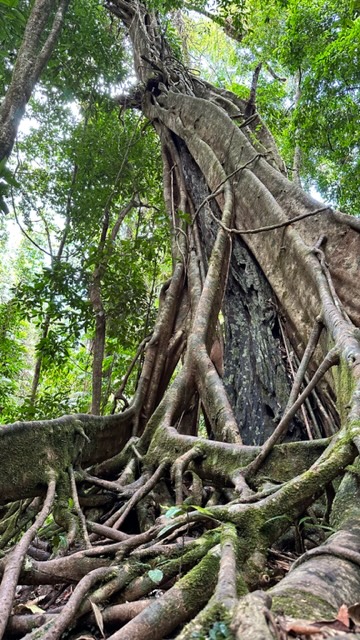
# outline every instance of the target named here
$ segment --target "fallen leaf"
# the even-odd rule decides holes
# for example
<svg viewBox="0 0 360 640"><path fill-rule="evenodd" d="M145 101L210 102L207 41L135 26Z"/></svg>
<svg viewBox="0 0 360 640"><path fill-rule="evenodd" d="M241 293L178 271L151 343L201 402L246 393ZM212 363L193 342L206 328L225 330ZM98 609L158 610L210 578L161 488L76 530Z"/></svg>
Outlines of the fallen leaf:
<svg viewBox="0 0 360 640"><path fill-rule="evenodd" d="M307 623L300 620L295 620L290 622L286 622L285 626L286 632L292 632L296 634L308 635L312 635L316 633L319 634L320 628L315 624Z"/></svg>
<svg viewBox="0 0 360 640"><path fill-rule="evenodd" d="M339 609L337 614L336 619L343 623L347 628L350 628L350 624L348 608L344 603Z"/></svg>
<svg viewBox="0 0 360 640"><path fill-rule="evenodd" d="M45 610L41 608L37 605L33 603L25 603L24 606L25 607L31 611L31 613L35 614L38 613L45 613Z"/></svg>
<svg viewBox="0 0 360 640"><path fill-rule="evenodd" d="M28 601L25 603L19 603L15 606L17 611L21 611L22 609L26 609L30 611L33 614L41 613L45 613L45 610L41 608L36 604L39 599L35 599L37 600L32 600Z"/></svg>
<svg viewBox="0 0 360 640"><path fill-rule="evenodd" d="M159 584L163 579L163 573L161 570L157 569L153 570L149 570L148 572L148 575L152 582L156 583L154 584Z"/></svg>
<svg viewBox="0 0 360 640"><path fill-rule="evenodd" d="M103 619L101 611L97 604L93 602L90 599L90 603L95 617L96 622L101 633L103 638L105 638L104 629Z"/></svg>
<svg viewBox="0 0 360 640"><path fill-rule="evenodd" d="M314 622L306 620L286 618L283 623L284 629L288 632L300 635L309 635L322 633L324 635L328 636L327 631L333 630L337 632L340 631L348 633L350 628L344 624L341 620L318 621Z"/></svg>

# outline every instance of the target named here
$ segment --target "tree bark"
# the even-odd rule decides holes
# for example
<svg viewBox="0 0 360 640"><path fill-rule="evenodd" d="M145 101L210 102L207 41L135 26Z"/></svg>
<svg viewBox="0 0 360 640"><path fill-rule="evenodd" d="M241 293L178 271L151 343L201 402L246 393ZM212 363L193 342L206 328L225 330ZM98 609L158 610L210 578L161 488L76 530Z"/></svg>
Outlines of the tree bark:
<svg viewBox="0 0 360 640"><path fill-rule="evenodd" d="M40 76L53 52L58 40L66 11L71 0L36 0L33 6L25 29L23 41L17 57L10 85L0 108L0 161L10 155L15 139L20 121L24 114L26 106Z"/></svg>

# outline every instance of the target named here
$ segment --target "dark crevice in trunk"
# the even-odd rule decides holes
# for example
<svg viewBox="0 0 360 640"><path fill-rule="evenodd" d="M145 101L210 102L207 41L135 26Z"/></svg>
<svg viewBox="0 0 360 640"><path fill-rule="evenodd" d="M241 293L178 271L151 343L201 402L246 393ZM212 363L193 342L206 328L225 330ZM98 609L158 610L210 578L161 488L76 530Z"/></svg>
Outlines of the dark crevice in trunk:
<svg viewBox="0 0 360 640"><path fill-rule="evenodd" d="M225 337L225 372L224 383L237 419L242 426L242 437L245 444L261 444L270 436L284 411L290 390L290 382L282 353L276 302L266 279L254 258L238 236L233 242L233 251L230 265L228 282L223 305ZM300 439L302 431L300 421L295 420L289 429L287 439Z"/></svg>

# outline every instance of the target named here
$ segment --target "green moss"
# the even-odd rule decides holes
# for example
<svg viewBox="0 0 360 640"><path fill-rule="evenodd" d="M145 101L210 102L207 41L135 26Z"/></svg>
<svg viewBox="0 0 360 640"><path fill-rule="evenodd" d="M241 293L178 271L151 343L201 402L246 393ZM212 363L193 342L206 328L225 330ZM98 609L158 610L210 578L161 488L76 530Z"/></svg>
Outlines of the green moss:
<svg viewBox="0 0 360 640"><path fill-rule="evenodd" d="M255 550L260 551L267 547L267 541L266 532L264 536L265 517L262 509L254 505L253 508L248 508L238 515L241 516L237 525L238 531L240 537L238 543L240 557L243 559L249 557Z"/></svg>
<svg viewBox="0 0 360 640"><path fill-rule="evenodd" d="M190 550L176 558L169 560L161 556L158 557L147 566L144 570L141 578L138 577L139 571L135 576L135 581L127 586L130 593L134 587L139 598L139 593L145 595L154 589L154 583L149 575L148 569L152 570L158 569L162 572L163 576L158 584L160 585L197 565L203 558L220 540L220 529L216 529L205 533L204 535L197 539L194 545ZM123 598L127 598L126 592Z"/></svg>
<svg viewBox="0 0 360 640"><path fill-rule="evenodd" d="M0 427L0 480L3 494L11 500L13 491L20 486L24 487L23 495L36 495L41 487L45 489L48 482L48 476L50 468L57 476L75 460L81 447L79 440L84 441L76 431L78 420L74 417L67 417L54 421L48 421L29 423L16 423L8 427Z"/></svg>
<svg viewBox="0 0 360 640"><path fill-rule="evenodd" d="M307 592L302 592L299 590L288 590L286 596L277 596L273 598L272 606L272 610L275 614L280 613L294 618L298 618L310 620L333 620L336 616L336 610L326 601L319 597Z"/></svg>
<svg viewBox="0 0 360 640"><path fill-rule="evenodd" d="M194 609L194 602L204 604L208 599L215 587L219 568L219 555L213 548L198 564L179 581L178 586L182 592L186 608L189 609Z"/></svg>
<svg viewBox="0 0 360 640"><path fill-rule="evenodd" d="M238 572L237 574L236 583L236 590L238 598L240 598L245 595L249 592L248 586L245 580L243 573Z"/></svg>
<svg viewBox="0 0 360 640"><path fill-rule="evenodd" d="M187 625L179 636L179 640L192 638L190 640L233 640L234 636L230 628L232 617L232 612L221 603L212 597L206 607L202 610L198 616Z"/></svg>
<svg viewBox="0 0 360 640"><path fill-rule="evenodd" d="M160 426L154 434L144 461L144 465L157 466L166 454L172 462L195 446L200 448L205 456L201 461L195 461L190 464L190 469L194 470L201 477L211 478L219 486L228 486L231 480L235 481L236 475L253 460L259 452L260 447L244 447L228 446L220 443L199 438L195 439L187 436L182 436L172 429L164 429ZM259 474L254 483L257 488L265 479L277 482L283 482L291 479L294 475L302 472L313 464L328 444L328 440L310 442L286 443L275 446L262 467Z"/></svg>
<svg viewBox="0 0 360 640"><path fill-rule="evenodd" d="M266 558L265 554L257 550L255 550L251 555L246 562L243 569L244 575L244 579L249 588L253 589L257 587L259 583L259 576L263 574L265 570L266 564Z"/></svg>
<svg viewBox="0 0 360 640"><path fill-rule="evenodd" d="M75 521L75 516L71 510L71 489L70 480L67 472L61 471L59 474L57 485L57 494L53 510L53 514L55 522L66 531L69 531L71 526Z"/></svg>
<svg viewBox="0 0 360 640"><path fill-rule="evenodd" d="M337 407L339 412L341 424L345 424L348 416L350 403L355 387L355 382L350 369L346 361L342 357L339 364L333 371L333 374L337 399Z"/></svg>
<svg viewBox="0 0 360 640"><path fill-rule="evenodd" d="M331 526L337 529L341 527L344 522L349 519L360 518L360 462L358 457L351 466L347 468L347 472L343 478L337 491L332 507L330 521Z"/></svg>
<svg viewBox="0 0 360 640"><path fill-rule="evenodd" d="M266 482L282 483L291 479L296 475L305 471L311 466L326 447L329 441L325 439L321 441L312 441L285 443L275 446L271 453L265 461L256 477L255 484L257 488Z"/></svg>

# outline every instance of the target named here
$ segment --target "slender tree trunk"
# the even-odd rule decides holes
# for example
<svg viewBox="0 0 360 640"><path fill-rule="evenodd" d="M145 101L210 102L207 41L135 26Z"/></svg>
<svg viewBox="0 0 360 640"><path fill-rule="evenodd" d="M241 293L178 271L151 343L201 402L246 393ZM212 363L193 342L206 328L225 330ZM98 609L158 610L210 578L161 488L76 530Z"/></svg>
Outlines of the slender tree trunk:
<svg viewBox="0 0 360 640"><path fill-rule="evenodd" d="M90 300L95 318L95 330L92 349L93 353L92 370L92 394L91 413L94 415L100 415L102 391L102 371L105 349L106 327L106 317L101 295L101 281L102 269L97 268L94 272L90 289Z"/></svg>
<svg viewBox="0 0 360 640"><path fill-rule="evenodd" d="M23 41L18 54L9 88L0 107L0 161L10 155L15 139L18 127L34 87L53 52L58 40L66 11L71 0L35 0L25 30Z"/></svg>
<svg viewBox="0 0 360 640"><path fill-rule="evenodd" d="M70 188L68 193L65 216L65 225L56 255L52 259L53 265L61 261L66 243L67 238L70 230L70 219L72 199L73 191L75 186L78 169L78 165L76 163L73 168ZM41 377L42 363L43 359L40 351L35 363L34 373L32 382L30 398L30 405L34 406ZM46 313L42 327L40 339L40 342L46 340L52 320L50 315ZM52 248L49 246L50 252Z"/></svg>
<svg viewBox="0 0 360 640"><path fill-rule="evenodd" d="M302 152L299 143L299 129L297 128L295 132L295 144L293 164L293 179L296 184L301 188L301 185ZM301 80L302 76L300 68L296 75L295 80L296 84L295 103L295 109L297 109L299 105L301 96Z"/></svg>
<svg viewBox="0 0 360 640"><path fill-rule="evenodd" d="M116 179L115 184L107 202L104 212L102 232L98 248L98 253L99 259L93 273L89 291L89 296L95 319L95 330L92 349L93 353L92 376L92 394L91 413L94 415L100 415L101 411L102 395L103 363L105 353L106 333L106 313L102 298L102 279L104 276L112 254L115 241L126 216L136 203L132 200L121 210L109 234L109 208L116 187L121 175L123 163Z"/></svg>
<svg viewBox="0 0 360 640"><path fill-rule="evenodd" d="M35 405L36 398L41 376L42 362L43 359L41 353L38 354L35 364L33 377L32 381L30 397L29 401L31 406ZM46 340L48 333L51 321L50 315L47 315L44 320L43 324L40 338L40 342Z"/></svg>

